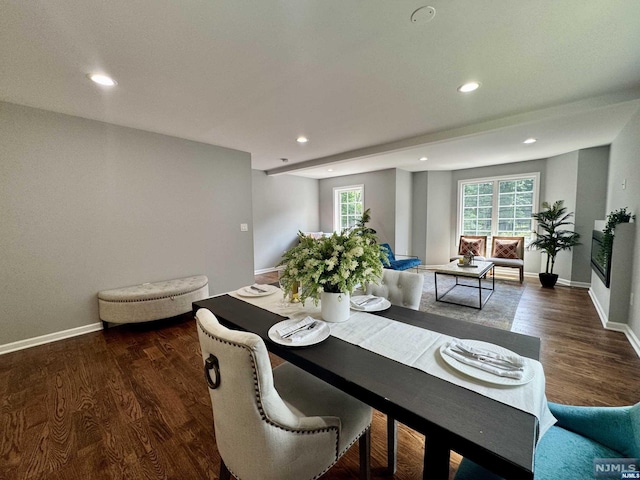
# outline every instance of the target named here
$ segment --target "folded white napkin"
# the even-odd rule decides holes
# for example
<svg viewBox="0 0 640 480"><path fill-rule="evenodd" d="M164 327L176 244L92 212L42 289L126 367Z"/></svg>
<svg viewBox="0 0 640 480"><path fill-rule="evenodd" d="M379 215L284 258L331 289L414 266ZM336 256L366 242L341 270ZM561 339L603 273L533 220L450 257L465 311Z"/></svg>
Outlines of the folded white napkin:
<svg viewBox="0 0 640 480"><path fill-rule="evenodd" d="M306 342L312 342L315 337L320 337L322 334L319 321L313 328L309 329L304 329L295 333L289 337L283 340L292 344Z"/></svg>
<svg viewBox="0 0 640 480"><path fill-rule="evenodd" d="M507 362L519 367L524 367L524 359L519 355L503 355L491 350L481 348L469 345L463 341L458 339L451 339L451 347L454 348L465 351L481 356L501 361Z"/></svg>
<svg viewBox="0 0 640 480"><path fill-rule="evenodd" d="M282 337L296 330L304 328L308 326L316 320L310 316L306 316L306 317L299 321L288 325L277 328L276 332Z"/></svg>
<svg viewBox="0 0 640 480"><path fill-rule="evenodd" d="M360 295L351 297L351 301L350 302L352 306L358 309L366 309L374 307L379 305L385 299L381 297L377 297L373 295Z"/></svg>
<svg viewBox="0 0 640 480"><path fill-rule="evenodd" d="M468 357L453 350L459 341L453 340L447 344L444 353L460 362L493 374L502 377L517 379L521 379L523 375L524 360L520 356L516 359L512 356L506 356L493 352L482 350L483 352L491 354L476 358ZM489 359L505 361L505 366L493 363ZM509 361L504 358L514 358L518 364L514 363L508 367ZM489 360L482 360L487 357ZM474 349L477 351L480 349Z"/></svg>

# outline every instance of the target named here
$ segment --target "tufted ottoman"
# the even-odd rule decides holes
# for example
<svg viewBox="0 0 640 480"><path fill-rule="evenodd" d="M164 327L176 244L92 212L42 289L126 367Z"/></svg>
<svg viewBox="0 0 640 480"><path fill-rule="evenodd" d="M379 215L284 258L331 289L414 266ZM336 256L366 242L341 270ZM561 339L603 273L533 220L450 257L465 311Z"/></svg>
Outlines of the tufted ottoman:
<svg viewBox="0 0 640 480"><path fill-rule="evenodd" d="M111 323L118 324L143 322L167 318L182 314L192 310L192 302L209 297L208 278L203 275L189 277L153 283L145 283L138 285L102 291L98 293L100 319L106 324Z"/></svg>

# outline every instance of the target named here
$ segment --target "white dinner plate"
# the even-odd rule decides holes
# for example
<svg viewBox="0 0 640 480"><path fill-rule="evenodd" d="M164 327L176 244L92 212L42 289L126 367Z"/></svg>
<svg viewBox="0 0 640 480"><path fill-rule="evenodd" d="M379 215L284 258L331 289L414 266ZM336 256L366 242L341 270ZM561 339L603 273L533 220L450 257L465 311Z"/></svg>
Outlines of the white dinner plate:
<svg viewBox="0 0 640 480"><path fill-rule="evenodd" d="M350 307L352 310L368 312L373 312L382 311L390 308L391 304L389 300L382 298L382 301L373 305L369 306L365 305L361 306L354 305L353 303L350 303Z"/></svg>
<svg viewBox="0 0 640 480"><path fill-rule="evenodd" d="M281 345L292 347L303 347L317 344L327 339L330 335L330 328L328 324L322 320L314 319L320 324L314 329L318 330L309 338L303 339L301 341L291 342L281 338L277 331L278 329L292 325L301 322L299 318L295 319L290 319L279 322L275 324L269 329L268 334L269 337L272 341Z"/></svg>
<svg viewBox="0 0 640 480"><path fill-rule="evenodd" d="M246 297L259 297L271 295L277 292L282 292L281 288L271 285L257 285L257 289L258 288L266 292L260 292L251 288L250 286L243 287L236 291L238 295Z"/></svg>
<svg viewBox="0 0 640 480"><path fill-rule="evenodd" d="M535 371L531 366L527 358L523 356L524 364L523 375L521 379L515 379L506 377L502 377L467 364L463 363L448 355L444 352L448 343L444 343L439 350L441 356L445 362L458 371L469 376L482 381L498 385L515 386L529 383L535 377ZM517 356L517 354L501 346L477 340L464 339L460 341L472 347L492 351L504 355L510 355Z"/></svg>

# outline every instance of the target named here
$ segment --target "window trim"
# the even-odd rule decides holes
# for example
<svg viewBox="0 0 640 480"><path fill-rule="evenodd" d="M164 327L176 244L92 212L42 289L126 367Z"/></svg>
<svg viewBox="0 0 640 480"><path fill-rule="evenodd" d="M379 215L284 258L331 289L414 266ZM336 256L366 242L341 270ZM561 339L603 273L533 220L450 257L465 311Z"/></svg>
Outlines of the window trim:
<svg viewBox="0 0 640 480"><path fill-rule="evenodd" d="M540 172L530 172L515 174L494 176L490 177L472 178L458 180L458 192L457 199L458 203L456 212L457 220L456 224L457 226L456 244L457 246L463 230L463 218L462 211L464 203L463 196L464 185L487 182L499 182L505 180L516 180L530 178L534 179L533 201L534 213L539 205L540 191ZM493 211L498 212L497 208L499 208L498 201L499 196L494 193L493 206ZM537 226L537 222L532 218L532 232L536 230ZM493 216L492 218L492 236L496 235L497 229L494 228ZM529 237L525 236L525 245L528 245L532 237L532 233Z"/></svg>
<svg viewBox="0 0 640 480"><path fill-rule="evenodd" d="M364 213L365 207L364 184L356 184L352 185L337 187L333 187L333 231L339 233L340 233L341 229L339 229L340 221L340 213L338 210L339 200L339 196L342 192L355 190L359 188L362 202L362 209Z"/></svg>

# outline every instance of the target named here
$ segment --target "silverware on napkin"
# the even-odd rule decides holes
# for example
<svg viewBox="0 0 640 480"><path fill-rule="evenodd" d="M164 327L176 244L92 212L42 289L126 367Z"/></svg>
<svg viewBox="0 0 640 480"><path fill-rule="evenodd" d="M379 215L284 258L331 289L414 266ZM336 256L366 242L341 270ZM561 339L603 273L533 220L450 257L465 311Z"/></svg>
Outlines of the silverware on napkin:
<svg viewBox="0 0 640 480"><path fill-rule="evenodd" d="M490 356L473 353L466 351L460 348L458 344L454 347L450 349L454 352L464 357L469 358L495 366L503 369L514 370L522 370L523 366L518 365L508 360L504 360L491 357Z"/></svg>
<svg viewBox="0 0 640 480"><path fill-rule="evenodd" d="M363 306L374 301L378 301L378 297L373 297L359 302L355 304L358 306Z"/></svg>
<svg viewBox="0 0 640 480"><path fill-rule="evenodd" d="M306 325L304 325L283 335L280 337L284 339L288 338L301 331L308 330L310 330L316 327L318 321L314 321L310 324Z"/></svg>
<svg viewBox="0 0 640 480"><path fill-rule="evenodd" d="M261 293L266 293L267 291L263 289L259 288L254 285L252 285L249 287L253 290L257 291Z"/></svg>

